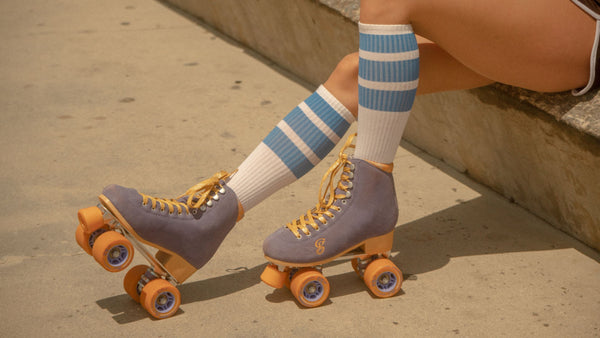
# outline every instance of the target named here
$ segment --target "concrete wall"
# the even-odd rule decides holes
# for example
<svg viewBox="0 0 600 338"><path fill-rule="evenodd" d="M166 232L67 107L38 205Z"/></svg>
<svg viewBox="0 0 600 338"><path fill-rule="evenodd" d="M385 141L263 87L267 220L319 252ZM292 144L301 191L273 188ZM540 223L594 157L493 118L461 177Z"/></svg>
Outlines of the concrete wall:
<svg viewBox="0 0 600 338"><path fill-rule="evenodd" d="M435 94L418 97L405 136L407 140L502 194L552 224L595 248L600 249L600 141L582 128L577 129L560 121L575 116L589 125L589 119L597 128L600 116L590 116L600 101L600 97L587 96L592 101L590 111L574 111L551 115L538 105L527 103L526 99L492 86L474 90ZM317 0L168 0L173 4L260 53L286 69L315 85L323 82L341 57L358 49L356 21L356 1ZM350 15L343 11L353 5ZM552 102L542 96L538 101ZM572 110L575 105L570 103L566 109Z"/></svg>
<svg viewBox="0 0 600 338"><path fill-rule="evenodd" d="M417 101L405 135L406 139L435 156L443 159L456 169L467 172L469 176L488 186L552 224L595 248L600 250L600 142L595 138L559 122L550 115L532 106L525 104L493 87L488 87L475 90L443 93L420 97Z"/></svg>
<svg viewBox="0 0 600 338"><path fill-rule="evenodd" d="M193 15L220 31L254 50L312 84L323 83L340 59L347 54L358 50L358 34L356 23L317 1L310 0L169 0L168 2Z"/></svg>

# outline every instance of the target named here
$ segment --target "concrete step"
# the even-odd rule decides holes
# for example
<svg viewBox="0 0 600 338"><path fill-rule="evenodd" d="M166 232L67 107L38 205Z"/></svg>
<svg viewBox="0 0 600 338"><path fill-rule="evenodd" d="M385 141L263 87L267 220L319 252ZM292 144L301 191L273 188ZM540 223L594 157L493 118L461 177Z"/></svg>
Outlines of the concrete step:
<svg viewBox="0 0 600 338"><path fill-rule="evenodd" d="M494 85L473 90L449 92L418 97L404 138L424 150L500 193L508 199L524 207L553 225L595 248L600 249L600 178L597 171L600 166L600 94L596 91L579 98L572 97L570 93L542 94L502 85ZM322 83L340 59L345 55L358 50L357 29L359 0L254 0L250 1L228 0L168 0L174 5L200 19L314 85Z"/></svg>

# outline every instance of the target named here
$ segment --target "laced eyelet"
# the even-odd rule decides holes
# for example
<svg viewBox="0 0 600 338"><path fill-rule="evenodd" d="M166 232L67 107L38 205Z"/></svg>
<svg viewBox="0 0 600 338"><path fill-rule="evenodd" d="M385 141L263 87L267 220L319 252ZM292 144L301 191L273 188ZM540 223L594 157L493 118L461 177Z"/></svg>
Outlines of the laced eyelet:
<svg viewBox="0 0 600 338"><path fill-rule="evenodd" d="M214 195L212 198L213 200L218 201L219 199L219 195Z"/></svg>
<svg viewBox="0 0 600 338"><path fill-rule="evenodd" d="M221 190L220 188L219 193L224 194L225 194L226 191L225 188L221 187Z"/></svg>
<svg viewBox="0 0 600 338"><path fill-rule="evenodd" d="M302 232L308 237L312 235L306 232L306 228L307 222L315 231L319 231L318 227L315 222L323 226L336 217L331 209L340 212L346 207L339 206L348 204L347 199L351 198L352 194L349 190L353 188L353 183L351 182L354 177L355 164L351 163L351 157L344 153L347 148L351 147L354 136L349 138L345 145L340 152L339 157L334 166L331 167L321 181L321 186L319 190L319 199L316 206L308 211L298 219L285 225L300 241ZM334 179L341 170L341 176L338 182L334 184Z"/></svg>
<svg viewBox="0 0 600 338"><path fill-rule="evenodd" d="M213 204L211 200L209 200L206 204L206 206L211 207Z"/></svg>

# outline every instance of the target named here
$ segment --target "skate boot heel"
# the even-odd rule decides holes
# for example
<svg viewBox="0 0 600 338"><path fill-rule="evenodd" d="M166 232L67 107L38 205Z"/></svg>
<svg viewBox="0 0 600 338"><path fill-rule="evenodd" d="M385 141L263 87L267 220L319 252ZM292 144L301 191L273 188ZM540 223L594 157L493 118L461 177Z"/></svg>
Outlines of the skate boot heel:
<svg viewBox="0 0 600 338"><path fill-rule="evenodd" d="M391 251L393 244L393 231L381 236L374 237L369 239L364 242L363 247L364 252L368 255L372 255L384 253Z"/></svg>
<svg viewBox="0 0 600 338"><path fill-rule="evenodd" d="M164 267L177 281L178 283L182 283L198 270L189 263L182 258L176 255L173 255L161 250L155 253L155 257Z"/></svg>

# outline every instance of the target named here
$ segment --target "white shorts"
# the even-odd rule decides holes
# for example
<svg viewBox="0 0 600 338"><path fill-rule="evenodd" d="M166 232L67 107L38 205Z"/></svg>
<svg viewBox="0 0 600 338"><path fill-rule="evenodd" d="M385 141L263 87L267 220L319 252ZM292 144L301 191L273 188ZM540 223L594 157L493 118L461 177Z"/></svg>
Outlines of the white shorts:
<svg viewBox="0 0 600 338"><path fill-rule="evenodd" d="M594 44L591 52L590 65L590 75L588 83L585 88L576 89L572 91L573 95L578 96L582 95L595 88L600 88L600 50L599 52L600 44L600 1L596 0L570 0L575 4L596 20L596 31Z"/></svg>

